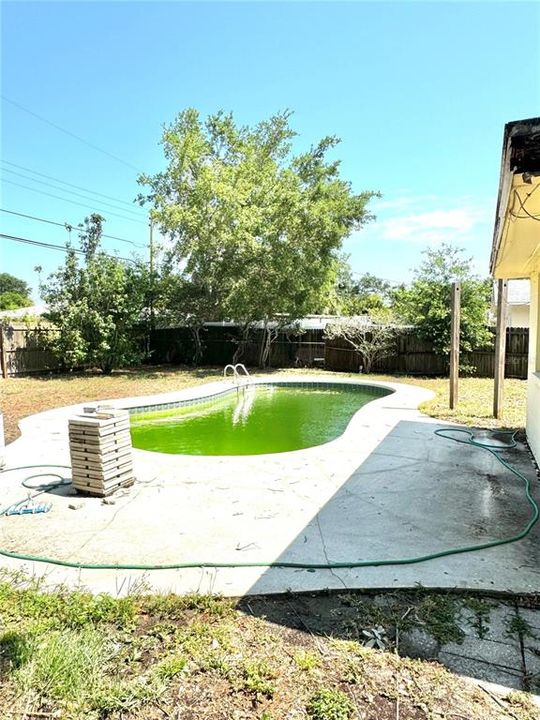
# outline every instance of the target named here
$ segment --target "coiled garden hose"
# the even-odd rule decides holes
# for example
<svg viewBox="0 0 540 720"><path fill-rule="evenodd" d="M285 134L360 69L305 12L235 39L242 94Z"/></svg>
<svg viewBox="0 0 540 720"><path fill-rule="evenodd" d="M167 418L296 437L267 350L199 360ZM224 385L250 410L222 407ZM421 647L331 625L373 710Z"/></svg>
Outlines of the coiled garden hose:
<svg viewBox="0 0 540 720"><path fill-rule="evenodd" d="M283 568L302 569L307 571L345 569L393 565L406 565L415 564L438 558L487 549L516 542L527 536L539 518L539 508L531 494L531 484L528 478L499 455L500 451L517 447L515 437L518 431L511 433L511 442L507 445L491 445L476 441L473 432L459 428L445 428L435 430L433 434L443 438L482 449L490 453L506 468L524 483L525 496L532 509L532 514L529 520L519 533L508 537L483 543L459 547L415 557L407 558L372 560L359 560L319 563L277 561L259 562L225 562L195 561L183 563L151 564L128 563L124 564L75 562L56 559L43 556L20 553L0 549L0 555L10 558L30 562L48 563L53 565L81 569L127 570L168 570L198 568ZM72 482L57 473L39 473L26 477L22 484L37 491L34 496ZM37 477L54 476L55 474L61 481L44 485L28 485L29 481ZM25 466L3 470L5 472L34 468L44 466ZM464 434L467 439L461 439L450 434ZM71 468L61 465L46 465L46 467ZM0 516L6 513L2 510Z"/></svg>

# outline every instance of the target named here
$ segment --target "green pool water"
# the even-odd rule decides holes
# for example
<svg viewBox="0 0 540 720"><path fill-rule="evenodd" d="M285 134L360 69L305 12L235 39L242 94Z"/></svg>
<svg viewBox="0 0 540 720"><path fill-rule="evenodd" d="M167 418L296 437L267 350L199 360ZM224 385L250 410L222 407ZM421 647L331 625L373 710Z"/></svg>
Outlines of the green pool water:
<svg viewBox="0 0 540 720"><path fill-rule="evenodd" d="M315 446L334 439L343 433L354 413L368 402L391 392L381 388L368 387L352 389L332 386L315 387L253 386L200 403L166 410L131 415L131 433L133 446L140 449L173 454L206 455L250 455L291 451Z"/></svg>

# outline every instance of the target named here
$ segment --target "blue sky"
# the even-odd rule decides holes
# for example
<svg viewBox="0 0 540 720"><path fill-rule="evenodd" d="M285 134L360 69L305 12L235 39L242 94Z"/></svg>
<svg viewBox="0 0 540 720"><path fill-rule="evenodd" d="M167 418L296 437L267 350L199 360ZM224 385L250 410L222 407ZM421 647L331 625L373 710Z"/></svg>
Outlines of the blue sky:
<svg viewBox="0 0 540 720"><path fill-rule="evenodd" d="M449 240L467 249L480 273L487 274L504 122L540 114L540 3L386 2L193 3L171 2L3 2L2 7L2 95L116 156L121 162L99 152L6 101L2 101L2 208L61 222L79 223L93 208L106 216L105 233L140 244L142 254L149 234L144 213L129 204L138 192L137 171L154 172L165 166L159 142L162 125L190 105L205 115L219 109L232 110L240 123L254 123L285 107L295 111L291 122L298 133L294 148L301 151L328 133L343 139L335 154L342 160L342 173L357 191L380 190L384 198L372 204L378 220L345 242L355 272L370 272L393 281L408 280L425 247ZM50 272L62 261L63 253L1 239L1 269L28 280L38 300L35 264ZM65 229L1 213L3 233L62 245L67 237ZM106 238L104 248L129 256L132 245ZM74 194L88 192L57 183L57 179L116 199L92 195L93 202Z"/></svg>

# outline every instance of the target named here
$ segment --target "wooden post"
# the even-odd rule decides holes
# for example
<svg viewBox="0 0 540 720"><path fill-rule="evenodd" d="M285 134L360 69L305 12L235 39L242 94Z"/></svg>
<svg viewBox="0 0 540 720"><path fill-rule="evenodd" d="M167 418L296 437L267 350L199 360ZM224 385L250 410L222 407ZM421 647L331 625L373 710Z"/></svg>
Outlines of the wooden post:
<svg viewBox="0 0 540 720"><path fill-rule="evenodd" d="M153 220L150 218L149 225L149 256L150 278L150 294L149 298L150 314L150 327L151 333L155 328L155 318L154 301L155 289L154 266L154 255L153 232Z"/></svg>
<svg viewBox="0 0 540 720"><path fill-rule="evenodd" d="M460 294L461 286L459 282L454 282L452 285L451 310L451 339L450 362L450 384L449 403L450 409L454 409L458 401L459 354L460 332Z"/></svg>
<svg viewBox="0 0 540 720"><path fill-rule="evenodd" d="M4 343L4 332L2 327L0 325L0 361L2 377L7 380L8 375L7 370L6 355Z"/></svg>
<svg viewBox="0 0 540 720"><path fill-rule="evenodd" d="M499 279L497 293L497 318L495 346L494 375L494 389L493 414L495 418L501 418L503 409L504 383L504 379L506 348L506 326L507 304L507 280Z"/></svg>

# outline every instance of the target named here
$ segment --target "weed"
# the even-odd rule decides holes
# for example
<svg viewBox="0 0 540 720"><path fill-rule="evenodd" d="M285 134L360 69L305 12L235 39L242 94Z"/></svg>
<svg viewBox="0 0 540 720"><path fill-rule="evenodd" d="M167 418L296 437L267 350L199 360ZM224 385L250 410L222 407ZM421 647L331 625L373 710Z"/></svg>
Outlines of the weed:
<svg viewBox="0 0 540 720"><path fill-rule="evenodd" d="M365 638L363 642L366 647L381 650L385 650L387 645L388 639L384 627L379 625L368 630L363 630L362 634Z"/></svg>
<svg viewBox="0 0 540 720"><path fill-rule="evenodd" d="M348 696L338 689L326 689L324 688L317 691L310 700L306 708L308 717L314 720L348 720L352 717L354 709L353 705Z"/></svg>
<svg viewBox="0 0 540 720"><path fill-rule="evenodd" d="M157 622L148 630L147 635L161 643L167 645L171 644L175 642L180 632L180 628L179 625L171 622Z"/></svg>
<svg viewBox="0 0 540 720"><path fill-rule="evenodd" d="M187 663L187 659L181 655L176 655L163 659L155 668L155 672L158 678L168 680L181 673L185 672Z"/></svg>
<svg viewBox="0 0 540 720"><path fill-rule="evenodd" d="M422 597L416 613L417 617L434 638L442 645L452 642L458 643L462 643L465 636L464 632L458 625L456 619L458 615L460 607L457 598L447 594L427 594Z"/></svg>
<svg viewBox="0 0 540 720"><path fill-rule="evenodd" d="M44 627L58 628L62 627L77 628L105 623L110 623L120 627L128 627L133 621L136 611L135 600L131 597L117 599L105 594L95 596L85 591L69 591L62 587L56 588L54 592L43 592L39 583L29 579L25 587L14 587L8 580L0 580L0 603L2 619L6 622L17 621L20 617L36 620Z"/></svg>
<svg viewBox="0 0 540 720"><path fill-rule="evenodd" d="M82 631L67 630L50 632L34 639L30 652L26 653L25 661L14 673L16 683L24 691L45 698L54 698L64 700L78 700L87 696L93 687L99 684L103 673L103 668L110 659L111 652L101 633L93 629L86 629Z"/></svg>
<svg viewBox="0 0 540 720"><path fill-rule="evenodd" d="M197 622L186 628L179 638L179 643L184 653L195 662L199 669L204 672L213 670L226 677L231 673L231 667L226 656L226 651L231 649L229 626L219 626L213 627L206 623Z"/></svg>
<svg viewBox="0 0 540 720"><path fill-rule="evenodd" d="M510 636L516 634L524 638L529 637L534 639L536 637L530 624L520 616L516 615L508 622L507 627L507 635Z"/></svg>
<svg viewBox="0 0 540 720"><path fill-rule="evenodd" d="M6 631L0 638L0 661L8 666L8 671L16 670L26 663L30 658L32 650L32 642L29 635L14 631Z"/></svg>
<svg viewBox="0 0 540 720"><path fill-rule="evenodd" d="M158 698L164 691L164 686L152 679L142 678L123 680L109 680L98 684L91 694L88 705L92 708L99 711L102 716L114 712L129 711Z"/></svg>
<svg viewBox="0 0 540 720"><path fill-rule="evenodd" d="M364 673L362 663L356 658L347 658L345 664L345 668L343 676L344 681L352 685L360 684L364 679Z"/></svg>
<svg viewBox="0 0 540 720"><path fill-rule="evenodd" d="M538 708L528 693L517 691L511 691L504 699L510 704L512 708L522 710L530 713L530 720L537 717Z"/></svg>
<svg viewBox="0 0 540 720"><path fill-rule="evenodd" d="M316 653L307 651L301 651L296 653L294 657L294 661L299 669L303 671L311 671L320 665L320 661L318 656Z"/></svg>
<svg viewBox="0 0 540 720"><path fill-rule="evenodd" d="M233 614L233 604L231 600L222 597L218 595L204 595L194 594L182 595L168 594L166 595L155 595L147 596L142 599L142 607L144 611L160 619L180 619L188 611L204 612L211 616L222 617Z"/></svg>
<svg viewBox="0 0 540 720"><path fill-rule="evenodd" d="M464 606L468 608L474 612L475 618L473 622L473 626L476 631L478 637L482 640L486 636L489 628L490 616L492 605L489 601L472 596L467 596L464 600Z"/></svg>
<svg viewBox="0 0 540 720"><path fill-rule="evenodd" d="M243 667L242 689L253 693L258 700L260 696L271 698L274 694L276 689L274 685L271 681L275 677L275 673L271 669L266 662L260 660L258 661L246 662Z"/></svg>
<svg viewBox="0 0 540 720"><path fill-rule="evenodd" d="M363 659L371 656L373 652L372 650L363 646L360 642L352 640L330 639L330 645L341 654L345 656L352 655Z"/></svg>

